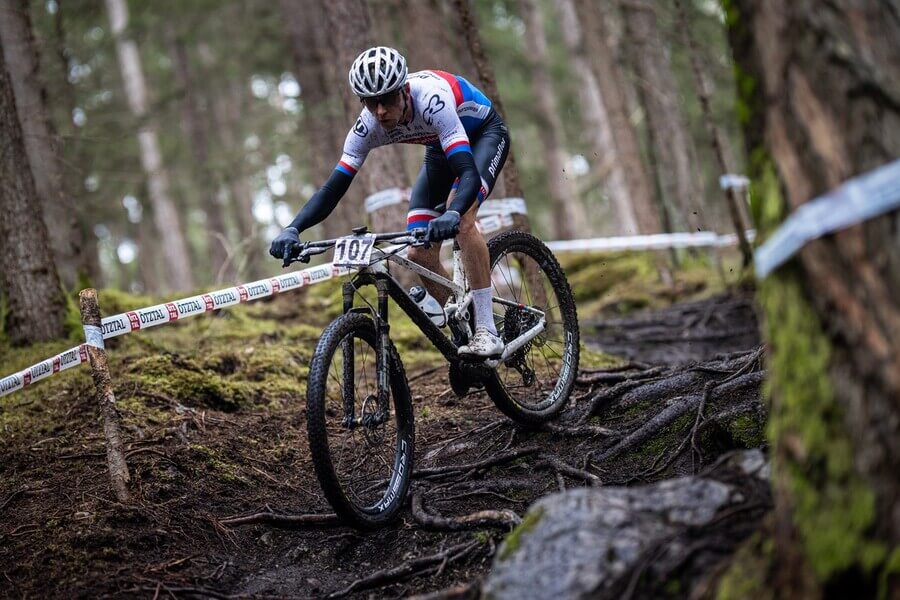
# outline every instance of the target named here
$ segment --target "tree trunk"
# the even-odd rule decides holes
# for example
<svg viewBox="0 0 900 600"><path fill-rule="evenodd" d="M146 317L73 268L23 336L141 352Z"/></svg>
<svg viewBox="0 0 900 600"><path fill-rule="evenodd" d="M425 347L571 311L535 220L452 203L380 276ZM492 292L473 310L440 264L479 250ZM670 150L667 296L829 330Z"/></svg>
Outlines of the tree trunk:
<svg viewBox="0 0 900 600"><path fill-rule="evenodd" d="M542 10L536 0L520 0L520 6L526 29L526 38L530 40L530 51L528 55L530 61L533 91L540 122L538 123L545 159L548 190L553 207L555 231L557 239L573 239L587 234L588 219L584 206L577 195L572 181L565 171L566 155L561 139L564 134L560 114L549 73L547 41Z"/></svg>
<svg viewBox="0 0 900 600"><path fill-rule="evenodd" d="M332 72L333 90L340 83L341 96L344 101L346 130L359 115L362 105L349 87L346 75L353 60L364 50L375 45L369 32L372 26L365 0L324 0L324 9L328 19L332 47L331 62L336 66ZM403 168L403 159L399 149L394 144L372 150L358 176L362 181L366 196L391 188L409 186ZM395 230L403 230L406 226L406 211L392 211L391 223L379 223L379 227ZM355 225L362 225L365 219L364 210L361 206L355 205L350 222ZM341 148L335 148L336 154Z"/></svg>
<svg viewBox="0 0 900 600"><path fill-rule="evenodd" d="M338 80L339 70L330 63L335 62L328 28L322 26L327 20L323 3L319 0L280 0L285 29L297 78L301 86L301 99L304 107L302 122L307 142L310 180L318 187L327 179L336 164L348 130L348 119L334 92L347 85L346 80ZM358 184L352 187L333 213L321 226L325 237L334 237L347 233L351 227L359 224L363 195Z"/></svg>
<svg viewBox="0 0 900 600"><path fill-rule="evenodd" d="M49 117L45 91L39 75L39 59L34 39L26 0L0 0L0 36L12 84L29 164L31 168L43 219L48 231L53 257L65 286L73 287L76 283L82 263L83 240L72 198L63 190L62 167L58 137Z"/></svg>
<svg viewBox="0 0 900 600"><path fill-rule="evenodd" d="M193 288L193 277L187 243L178 210L169 193L168 175L163 164L156 126L148 116L147 105L147 94L137 44L127 36L128 11L124 0L105 0L109 16L125 91L130 109L139 125L138 138L142 166L148 179L149 200L152 204L156 227L161 241L160 251L165 258L168 274L164 282L171 290L181 291Z"/></svg>
<svg viewBox="0 0 900 600"><path fill-rule="evenodd" d="M37 192L29 164L9 73L6 65L4 48L0 47L0 146L0 259L0 291L5 298L6 310L5 330L13 344L20 345L57 339L63 335L65 304L56 267L53 260L48 232L40 214Z"/></svg>
<svg viewBox="0 0 900 600"><path fill-rule="evenodd" d="M587 144L593 156L593 171L599 174L604 183L604 190L615 209L619 232L623 234L633 234L638 232L637 218L634 207L630 201L624 170L613 139L609 115L596 77L590 66L583 30L572 0L560 0L556 5L559 15L563 39L570 56L573 69L577 79L581 82L579 89L582 118L585 124L584 133L587 137Z"/></svg>
<svg viewBox="0 0 900 600"><path fill-rule="evenodd" d="M806 244L796 259L766 279L759 290L770 352L770 440L774 458L775 525L772 585L780 597L900 597L900 306L900 213L895 211ZM734 57L744 80L738 83L751 116L743 125L754 166L765 230L776 226L785 213L840 185L845 180L896 159L900 154L900 13L897 2L854 0L776 2L772 0L732 0L727 14Z"/></svg>
<svg viewBox="0 0 900 600"><path fill-rule="evenodd" d="M504 109L490 61L485 53L477 23L471 4L471 0L451 0L453 5L456 9L469 52L474 64L478 85L491 100L496 111L504 118L509 118ZM506 196L517 197L524 196L516 163L514 150L511 146L502 174L503 185ZM531 229L526 215L516 215L517 222L516 226L526 231Z"/></svg>
<svg viewBox="0 0 900 600"><path fill-rule="evenodd" d="M237 226L239 241L229 252L230 271L215 276L217 281L233 277L243 280L253 279L262 274L260 262L264 255L259 243L258 227L252 212L253 202L252 191L245 165L245 157L243 144L244 134L242 123L242 116L245 106L245 86L239 81L234 81L228 84L225 91L217 95L213 102L213 111L218 125L217 129L221 145L225 150L226 160L225 183L227 187L233 219Z"/></svg>
<svg viewBox="0 0 900 600"><path fill-rule="evenodd" d="M675 0L679 18L679 24L683 35L686 39L693 73L702 111L707 127L708 133L721 174L732 173L731 165L726 159L725 150L726 144L720 128L716 124L712 116L709 87L700 64L700 56L681 0ZM745 234L746 225L741 216L740 201L734 189L728 188L725 193L728 208L743 257L744 267L748 266L752 258L752 251Z"/></svg>
<svg viewBox="0 0 900 600"><path fill-rule="evenodd" d="M705 228L700 213L701 190L699 184L699 175L696 170L696 152L684 119L668 53L658 27L656 10L652 2L645 0L623 0L622 5L631 58L639 81L637 90L648 119L648 132L655 162L655 170L663 202L675 214L674 225L697 231Z"/></svg>
<svg viewBox="0 0 900 600"><path fill-rule="evenodd" d="M602 97L608 113L614 142L622 165L639 232L644 234L661 232L661 227L658 207L652 185L641 157L636 133L628 114L623 91L625 84L624 77L614 60L608 44L608 36L602 14L597 6L589 0L577 0L575 4L578 17L584 28L586 35L585 41Z"/></svg>
<svg viewBox="0 0 900 600"><path fill-rule="evenodd" d="M195 77L184 41L173 25L168 25L167 33L169 48L173 63L175 77L182 100L182 131L189 141L195 174L202 206L206 215L207 254L211 274L219 273L226 259L228 248L227 229L221 205L218 200L217 188L209 160L209 132L203 114Z"/></svg>

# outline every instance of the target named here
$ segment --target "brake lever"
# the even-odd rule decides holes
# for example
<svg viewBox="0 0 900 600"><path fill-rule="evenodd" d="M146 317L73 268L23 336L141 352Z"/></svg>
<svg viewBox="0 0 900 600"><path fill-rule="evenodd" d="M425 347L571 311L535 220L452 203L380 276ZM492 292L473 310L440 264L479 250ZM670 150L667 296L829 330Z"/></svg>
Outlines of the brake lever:
<svg viewBox="0 0 900 600"><path fill-rule="evenodd" d="M309 263L311 258L307 253L308 246L308 242L303 242L299 253L295 256L289 255L288 258L284 258L283 261L282 268L286 268L295 262Z"/></svg>

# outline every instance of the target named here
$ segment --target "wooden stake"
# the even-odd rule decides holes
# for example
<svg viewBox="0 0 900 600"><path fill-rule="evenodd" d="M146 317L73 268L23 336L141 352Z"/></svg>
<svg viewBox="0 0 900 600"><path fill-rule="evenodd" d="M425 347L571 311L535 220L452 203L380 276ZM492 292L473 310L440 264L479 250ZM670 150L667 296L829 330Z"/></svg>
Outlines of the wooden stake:
<svg viewBox="0 0 900 600"><path fill-rule="evenodd" d="M107 458L112 487L119 502L130 503L130 494L128 488L130 476L125 457L120 425L120 417L111 383L107 357L102 335L100 310L95 289L88 288L80 292L80 308L86 339L86 344L97 398L104 421L104 432L106 440Z"/></svg>

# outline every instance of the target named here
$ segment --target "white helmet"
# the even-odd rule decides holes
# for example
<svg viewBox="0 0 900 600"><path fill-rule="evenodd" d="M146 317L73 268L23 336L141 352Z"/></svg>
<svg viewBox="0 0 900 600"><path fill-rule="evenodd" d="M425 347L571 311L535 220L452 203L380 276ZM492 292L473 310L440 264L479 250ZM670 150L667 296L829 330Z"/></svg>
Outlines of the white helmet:
<svg viewBox="0 0 900 600"><path fill-rule="evenodd" d="M382 46L377 46L364 51L353 62L349 72L349 80L351 88L356 95L363 98L378 96L395 91L404 85L407 75L407 66L405 58L395 49Z"/></svg>

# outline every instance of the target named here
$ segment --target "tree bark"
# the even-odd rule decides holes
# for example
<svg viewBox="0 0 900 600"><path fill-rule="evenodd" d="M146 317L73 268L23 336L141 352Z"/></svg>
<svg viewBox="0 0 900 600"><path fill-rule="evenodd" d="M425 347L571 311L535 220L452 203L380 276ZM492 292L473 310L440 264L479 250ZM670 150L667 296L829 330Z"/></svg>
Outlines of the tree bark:
<svg viewBox="0 0 900 600"><path fill-rule="evenodd" d="M520 0L520 6L526 29L526 37L531 41L528 55L531 68L533 90L539 118L539 128L545 159L548 190L553 207L554 225L557 239L571 239L585 236L588 231L588 219L584 206L577 194L572 179L565 173L566 155L561 139L564 135L560 114L549 72L547 43L543 12L536 0Z"/></svg>
<svg viewBox="0 0 900 600"><path fill-rule="evenodd" d="M471 4L471 0L451 0L457 12L468 49L474 65L479 87L491 100L495 109L502 117L507 118L499 92L491 63L486 54L481 40L480 31ZM524 197L516 162L514 150L511 146L502 174L503 185L506 195L512 197ZM530 225L526 215L516 215L517 225L524 230L530 230Z"/></svg>
<svg viewBox="0 0 900 600"><path fill-rule="evenodd" d="M220 271L226 258L229 247L226 224L221 206L218 200L216 181L211 168L209 157L209 141L210 137L206 121L203 117L203 109L189 55L182 36L173 25L168 25L166 34L182 105L182 131L189 141L195 174L202 206L206 216L207 253L211 273L215 274Z"/></svg>
<svg viewBox="0 0 900 600"><path fill-rule="evenodd" d="M322 26L327 20L323 3L319 0L280 0L286 34L297 79L301 86L301 99L303 106L302 124L307 142L310 180L318 187L324 182L333 170L339 156L348 128L343 105L334 94L336 90L346 86L346 81L337 80L338 73L331 63L336 60L333 54L328 28ZM360 185L352 186L332 215L321 224L324 236L333 237L347 233L351 227L359 224L359 212L363 196Z"/></svg>
<svg viewBox="0 0 900 600"><path fill-rule="evenodd" d="M69 194L64 191L62 175L63 171L58 137L49 116L45 90L39 74L39 60L26 0L0 0L0 35L12 84L29 164L31 168L43 219L48 230L50 246L61 278L66 287L74 287L82 265L83 241L74 204Z"/></svg>
<svg viewBox="0 0 900 600"><path fill-rule="evenodd" d="M575 5L578 17L586 32L585 41L598 84L609 116L613 139L622 165L639 232L646 234L662 231L658 207L652 185L640 153L637 136L628 114L623 91L626 82L614 60L608 44L608 36L601 12L595 4L588 0L576 0Z"/></svg>
<svg viewBox="0 0 900 600"><path fill-rule="evenodd" d="M700 58L695 39L693 38L683 5L680 0L674 0L679 14L679 24L687 43L692 69L707 130L721 174L731 173L730 165L725 156L725 141L720 129L716 124L712 116L709 87L699 62ZM728 208L737 237L743 258L743 263L745 267L749 265L752 259L752 251L745 234L746 226L741 216L740 201L733 188L728 188L725 193Z"/></svg>
<svg viewBox="0 0 900 600"><path fill-rule="evenodd" d="M604 183L603 188L615 209L619 232L625 234L638 232L637 217L629 196L624 170L613 139L610 118L596 76L591 68L582 25L579 20L572 0L561 0L556 3L564 42L569 53L575 75L580 82L579 89L582 119L585 123L584 133L587 137L587 144L593 156L593 171L599 174Z"/></svg>
<svg viewBox="0 0 900 600"><path fill-rule="evenodd" d="M5 330L13 344L20 345L57 339L63 335L65 304L59 279L50 248L48 231L40 214L38 197L28 160L10 77L6 64L4 48L0 46L0 183L0 291L5 298L6 314Z"/></svg>
<svg viewBox="0 0 900 600"><path fill-rule="evenodd" d="M346 131L359 115L362 105L349 87L346 75L353 60L364 50L375 45L370 34L372 23L364 0L324 0L324 10L328 20L333 51L330 59L335 68L332 72L333 90L339 83L345 112ZM366 196L391 188L409 186L403 168L403 158L398 147L393 144L371 151L357 177L361 179ZM390 218L378 223L378 227L402 231L406 226L406 210L391 211ZM365 218L362 207L354 206L350 223L357 225L363 224ZM342 137L340 147L334 149L336 154L344 144Z"/></svg>
<svg viewBox="0 0 900 600"><path fill-rule="evenodd" d="M770 432L774 458L773 484L776 498L774 580L769 582L782 597L900 597L900 414L900 213L895 211L806 244L795 260L764 280L759 296L765 311L771 365ZM850 178L897 159L900 148L900 5L876 0L795 1L733 0L728 6L729 35L735 60L744 80L738 83L751 116L743 123L749 155L753 155L764 229L771 230L790 211Z"/></svg>
<svg viewBox="0 0 900 600"><path fill-rule="evenodd" d="M645 0L623 0L622 4L630 54L638 79L637 91L648 120L648 132L655 162L655 172L664 204L675 216L674 225L697 231L705 228L700 215L701 190L696 165L696 152L680 106L679 95L671 68L670 59L658 26L656 10L652 2Z"/></svg>
<svg viewBox="0 0 900 600"><path fill-rule="evenodd" d="M157 128L147 110L147 92L137 46L127 35L128 13L125 0L105 0L110 20L112 33L116 41L116 50L128 104L139 126L138 139L142 166L147 177L150 203L152 203L155 223L161 242L161 252L165 258L168 274L163 283L172 290L181 291L193 288L193 277L187 243L178 209L170 196L168 175L164 166L158 140Z"/></svg>

